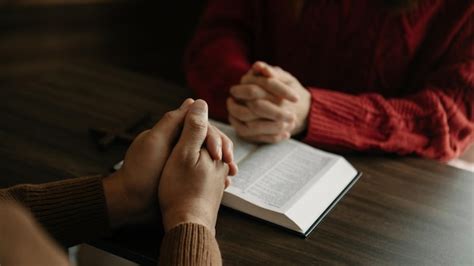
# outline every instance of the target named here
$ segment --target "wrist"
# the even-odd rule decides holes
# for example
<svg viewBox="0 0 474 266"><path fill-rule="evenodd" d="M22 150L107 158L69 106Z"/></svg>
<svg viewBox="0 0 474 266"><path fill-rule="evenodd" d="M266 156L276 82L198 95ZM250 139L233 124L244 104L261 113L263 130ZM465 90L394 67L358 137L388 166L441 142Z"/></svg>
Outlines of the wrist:
<svg viewBox="0 0 474 266"><path fill-rule="evenodd" d="M213 219L205 218L206 216L199 213L194 213L187 210L182 210L172 209L174 210L169 212L163 213L163 225L165 232L167 232L179 225L189 223L198 224L202 225L212 232L213 235L215 235L215 223L211 220Z"/></svg>
<svg viewBox="0 0 474 266"><path fill-rule="evenodd" d="M295 128L292 133L293 136L302 134L306 131L308 124L309 113L311 108L311 94L308 90L304 89L303 95L300 100L301 101L299 105L300 107L297 116L298 117L297 124Z"/></svg>
<svg viewBox="0 0 474 266"><path fill-rule="evenodd" d="M132 216L134 212L134 207L130 205L130 200L127 196L124 186L119 175L119 170L111 175L103 178L103 182L104 192L106 200L109 219L110 223L112 227L118 227L125 224L129 223L129 217L133 217Z"/></svg>

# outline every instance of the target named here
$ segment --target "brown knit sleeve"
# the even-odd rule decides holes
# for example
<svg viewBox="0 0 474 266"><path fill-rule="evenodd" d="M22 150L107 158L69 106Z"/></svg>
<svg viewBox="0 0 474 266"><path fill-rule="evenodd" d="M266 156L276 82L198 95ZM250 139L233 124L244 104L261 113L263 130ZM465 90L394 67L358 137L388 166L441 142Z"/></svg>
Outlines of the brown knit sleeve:
<svg viewBox="0 0 474 266"><path fill-rule="evenodd" d="M180 224L166 233L162 242L160 256L160 261L159 265L223 265L219 248L215 238L209 230L202 225L190 223Z"/></svg>
<svg viewBox="0 0 474 266"><path fill-rule="evenodd" d="M14 201L21 204L31 211L33 215L44 228L58 241L66 246L77 244L104 234L109 230L109 223L107 213L106 204L101 177L97 176L89 177L77 178L37 185L19 185L5 189L0 189L0 201Z"/></svg>

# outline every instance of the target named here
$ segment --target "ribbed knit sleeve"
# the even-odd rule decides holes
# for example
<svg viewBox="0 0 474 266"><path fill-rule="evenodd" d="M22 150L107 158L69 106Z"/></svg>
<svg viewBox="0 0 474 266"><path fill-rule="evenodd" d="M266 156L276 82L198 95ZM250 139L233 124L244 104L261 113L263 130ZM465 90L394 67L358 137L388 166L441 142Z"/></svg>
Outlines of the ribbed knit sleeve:
<svg viewBox="0 0 474 266"><path fill-rule="evenodd" d="M210 115L216 119L223 120L227 120L227 111L225 99L229 96L229 90L231 86L239 83L241 78L247 71L250 67L249 56L249 46L252 36L252 29L251 25L252 19L254 0L210 0L208 4L197 31L186 52L184 66L189 87L194 90L198 97L208 101Z"/></svg>
<svg viewBox="0 0 474 266"><path fill-rule="evenodd" d="M96 238L109 230L109 225L103 188L101 177L96 176L94 177L84 177L37 185L20 185L5 189L0 190L0 200L6 200L15 201L21 204L31 211L33 215L55 239L64 245L68 246L83 242L90 239Z"/></svg>
<svg viewBox="0 0 474 266"><path fill-rule="evenodd" d="M180 224L166 233L161 245L160 260L159 266L160 265L223 265L219 248L214 236L212 234L206 227L198 224L186 223L188 224Z"/></svg>

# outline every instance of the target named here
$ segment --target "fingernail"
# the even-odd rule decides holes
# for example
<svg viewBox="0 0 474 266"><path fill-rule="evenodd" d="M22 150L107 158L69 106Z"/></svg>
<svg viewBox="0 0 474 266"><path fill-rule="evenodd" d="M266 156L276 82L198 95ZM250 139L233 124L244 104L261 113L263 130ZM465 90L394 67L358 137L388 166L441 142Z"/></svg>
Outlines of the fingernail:
<svg viewBox="0 0 474 266"><path fill-rule="evenodd" d="M217 147L218 151L217 152L218 156L218 160L222 160L222 147L220 145Z"/></svg>
<svg viewBox="0 0 474 266"><path fill-rule="evenodd" d="M190 112L201 115L207 115L207 105L205 101L198 99L193 104L190 109Z"/></svg>

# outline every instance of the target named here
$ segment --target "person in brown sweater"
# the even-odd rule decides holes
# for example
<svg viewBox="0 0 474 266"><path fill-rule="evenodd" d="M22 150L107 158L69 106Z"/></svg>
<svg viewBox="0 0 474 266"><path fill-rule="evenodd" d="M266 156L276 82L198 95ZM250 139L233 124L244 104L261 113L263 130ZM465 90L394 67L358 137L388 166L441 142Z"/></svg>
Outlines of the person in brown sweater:
<svg viewBox="0 0 474 266"><path fill-rule="evenodd" d="M160 265L218 265L222 264L219 248L215 238L215 224L223 191L230 183L229 175L235 175L237 171L232 152L232 143L225 135L209 124L207 119L208 107L204 101L187 99L179 109L169 112L151 129L140 134L131 145L126 154L123 167L118 171L104 178L97 176L79 178L37 185L20 185L0 190L0 265L68 265L67 258L53 238L65 245L72 245L103 235L113 228L129 223L158 217L160 210L165 233L161 246Z"/></svg>

